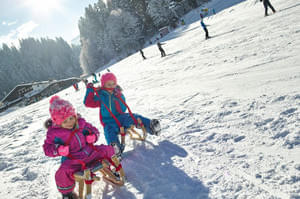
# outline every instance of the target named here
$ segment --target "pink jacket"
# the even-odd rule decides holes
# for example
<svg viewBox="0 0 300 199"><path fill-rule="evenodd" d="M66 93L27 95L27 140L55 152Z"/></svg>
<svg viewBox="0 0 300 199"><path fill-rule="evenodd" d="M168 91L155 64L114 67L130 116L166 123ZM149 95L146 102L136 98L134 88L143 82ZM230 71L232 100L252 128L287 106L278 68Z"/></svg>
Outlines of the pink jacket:
<svg viewBox="0 0 300 199"><path fill-rule="evenodd" d="M83 159L87 157L91 154L93 150L88 144L86 141L86 137L83 132L87 132L87 131L91 132L95 134L98 140L99 135L99 131L93 126L82 118L79 118L78 121L79 131L77 131L71 139L69 146L70 156L71 154L72 158L79 159ZM58 147L65 144L69 138L72 132L72 130L65 129L58 126L55 126L51 121L48 127L47 125L48 130L47 132L47 136L45 141L43 147L45 155L51 157L55 157L59 156L57 150Z"/></svg>

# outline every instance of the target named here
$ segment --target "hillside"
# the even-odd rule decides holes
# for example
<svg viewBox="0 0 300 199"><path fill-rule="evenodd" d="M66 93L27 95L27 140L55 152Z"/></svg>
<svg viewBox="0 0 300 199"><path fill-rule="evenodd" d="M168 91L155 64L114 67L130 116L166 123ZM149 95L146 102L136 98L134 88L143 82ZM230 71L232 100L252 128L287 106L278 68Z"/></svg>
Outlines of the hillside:
<svg viewBox="0 0 300 199"><path fill-rule="evenodd" d="M149 136L147 142L143 143L131 141L127 138L127 145L122 163L128 180L124 187L118 188L101 181L95 183L93 191L95 198L158 199L176 199L189 198L193 199L218 198L300 198L300 64L300 4L295 0L282 0L272 1L273 6L277 9L277 13L264 18L263 4L248 0L230 7L222 5L224 9L216 15L204 20L212 37L209 41L204 39L204 33L197 19L199 13L197 9L184 16L188 24L167 35L162 41L167 56L162 59L155 44L144 49L146 61L137 53L108 68L118 76L118 82L124 90L126 100L132 111L148 117L160 119L163 129L160 137ZM15 110L10 109L0 115L0 170L1 182L0 195L4 198L60 198L53 176L59 165L59 158L49 158L44 155L42 147L46 134L43 123L49 116L49 99L45 99L35 104ZM57 94L63 98L70 100L82 116L101 130L101 138L98 144L105 143L102 129L98 119L98 109L84 108L83 101L85 89L82 83L78 92L71 87Z"/></svg>

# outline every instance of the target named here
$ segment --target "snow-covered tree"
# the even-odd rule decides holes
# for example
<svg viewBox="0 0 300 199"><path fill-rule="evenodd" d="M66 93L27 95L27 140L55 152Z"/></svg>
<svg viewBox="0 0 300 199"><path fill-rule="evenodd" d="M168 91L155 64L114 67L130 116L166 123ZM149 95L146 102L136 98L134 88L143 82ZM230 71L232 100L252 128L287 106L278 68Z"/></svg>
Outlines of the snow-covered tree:
<svg viewBox="0 0 300 199"><path fill-rule="evenodd" d="M92 5L89 5L85 10L85 16L80 18L79 22L79 26L81 42L81 51L80 59L81 66L86 73L91 73L114 58L124 57L124 55L128 55L142 47L146 40L156 34L158 29L164 26L173 25L175 20L194 7L196 0L175 0L182 7L180 12L176 13L178 11L169 8L170 4L173 0L106 0L105 4L102 0L98 0L98 2Z"/></svg>
<svg viewBox="0 0 300 199"><path fill-rule="evenodd" d="M134 51L138 46L139 48L138 38L143 35L141 35L142 29L143 31L142 25L137 17L126 11L122 11L121 9L117 9L112 11L110 16L108 19L107 31L113 44L113 49L117 54L123 53L127 54Z"/></svg>
<svg viewBox="0 0 300 199"><path fill-rule="evenodd" d="M126 55L140 47L139 40L143 36L145 28L142 18L136 13L134 8L129 0L114 0L110 1L109 0L107 5L100 1L92 6L90 5L85 11L85 17L82 17L79 22L80 35L82 43L82 50L80 58L80 62L84 71L89 73L93 72L116 56Z"/></svg>
<svg viewBox="0 0 300 199"><path fill-rule="evenodd" d="M163 26L169 25L169 24L174 16L174 14L169 7L170 0L150 0L147 7L147 12L152 19L156 27L159 28Z"/></svg>
<svg viewBox="0 0 300 199"><path fill-rule="evenodd" d="M18 84L51 79L60 79L69 77L78 76L82 73L79 63L79 46L75 50L65 41L61 38L56 38L55 40L46 38L37 39L31 38L19 40L20 46L17 50L15 46L9 47L4 43L0 49L0 84L5 86L0 86L0 98L4 97L4 93L7 93Z"/></svg>

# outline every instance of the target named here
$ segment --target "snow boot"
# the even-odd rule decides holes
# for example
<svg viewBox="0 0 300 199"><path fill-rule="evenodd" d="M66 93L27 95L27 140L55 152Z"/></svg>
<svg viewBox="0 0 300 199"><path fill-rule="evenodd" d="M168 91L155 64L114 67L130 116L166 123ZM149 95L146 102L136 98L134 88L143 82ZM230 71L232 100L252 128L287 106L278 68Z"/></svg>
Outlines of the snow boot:
<svg viewBox="0 0 300 199"><path fill-rule="evenodd" d="M159 120L155 119L151 120L150 124L151 134L158 136L160 135L161 129L160 123Z"/></svg>
<svg viewBox="0 0 300 199"><path fill-rule="evenodd" d="M111 145L113 146L115 154L120 162L121 162L122 158L122 154L125 148L125 144L120 144L120 145L119 147L117 143L112 143Z"/></svg>
<svg viewBox="0 0 300 199"><path fill-rule="evenodd" d="M125 149L125 144L120 144L121 155L124 151Z"/></svg>
<svg viewBox="0 0 300 199"><path fill-rule="evenodd" d="M79 199L79 197L77 196L78 195L73 192L69 192L71 193L63 194L62 199Z"/></svg>

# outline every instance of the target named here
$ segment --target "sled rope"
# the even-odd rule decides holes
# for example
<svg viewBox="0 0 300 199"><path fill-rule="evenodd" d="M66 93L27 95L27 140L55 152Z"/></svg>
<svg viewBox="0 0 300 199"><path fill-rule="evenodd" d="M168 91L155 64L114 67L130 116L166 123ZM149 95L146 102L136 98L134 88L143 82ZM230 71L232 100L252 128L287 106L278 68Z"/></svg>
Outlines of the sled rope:
<svg viewBox="0 0 300 199"><path fill-rule="evenodd" d="M74 160L80 163L83 170L86 169L86 165L82 160L76 159L71 155L69 153L67 157L72 160ZM72 138L75 134L75 133L79 131L79 130L77 127L76 129L72 131L66 143L65 142L65 146L69 146L70 143Z"/></svg>
<svg viewBox="0 0 300 199"><path fill-rule="evenodd" d="M100 103L102 103L107 110L116 122L120 129L122 127L120 122L119 121L116 117L107 106L107 105L100 100L100 96L98 92L97 92L98 90L94 87L93 89L97 96L98 96ZM137 126L139 125L137 120L134 116L131 110L124 100L119 96L116 96L126 107L127 108L129 113L135 124ZM101 111L100 109L100 118L101 124L104 126L105 125L102 120L102 116ZM122 131L120 132L121 136L125 136L125 133L122 133Z"/></svg>
<svg viewBox="0 0 300 199"><path fill-rule="evenodd" d="M129 107L123 99L119 96L116 97L127 107L128 111L136 126L138 126L138 123L136 119L132 113Z"/></svg>
<svg viewBox="0 0 300 199"><path fill-rule="evenodd" d="M92 172L91 173L91 179L89 180L84 180L85 184L87 184L88 185L93 183L94 181L94 177L97 175Z"/></svg>
<svg viewBox="0 0 300 199"><path fill-rule="evenodd" d="M125 133L124 127L121 124L119 120L117 118L103 101L101 101L100 95L98 92L98 91L105 90L112 90L99 87L95 88L96 87L92 87L94 92L97 96L99 99L100 107L99 111L99 115L100 121L103 127L105 126L104 122L103 121L103 117L101 111L101 103L109 113L113 119L114 119L120 130L121 140L121 144L125 145L125 138L126 132L129 134L131 139L136 140L144 141L146 137L146 130L140 118L136 119L133 114L131 110L124 100L120 97L122 96L113 95L118 99L119 99L121 103L125 105L128 110L129 114L133 121L135 125L135 127L140 128L142 129L143 133L143 137L136 132L133 128L134 125L132 125L128 130L127 128ZM136 135L137 137L133 136Z"/></svg>
<svg viewBox="0 0 300 199"><path fill-rule="evenodd" d="M93 170L92 168L87 168L85 162L79 159L75 159L70 153L67 157L72 160L76 161L81 164L81 170L83 170L83 173L79 172L73 174L72 176L75 181L79 183L79 198L83 199L83 196L84 186L86 187L86 191L85 198L91 198L92 190L92 184L94 181L98 181L101 179L94 172L99 171L103 174L103 178L119 186L123 186L125 181L125 177L124 171L121 164L115 155L110 158L102 158L98 160L100 164L101 168L94 167L94 169L97 168L97 170ZM71 141L75 134L77 132L82 129L76 128L70 134L64 146L69 146ZM106 168L105 168L103 160L107 160L116 170L119 176L119 178L118 178L114 175L113 171L110 170L110 166L107 164ZM100 151L92 144L94 143L89 143L91 144L88 144L92 149L98 152ZM86 129L88 130L90 136L92 134L91 129Z"/></svg>
<svg viewBox="0 0 300 199"><path fill-rule="evenodd" d="M101 99L99 94L98 93L96 88L94 87L93 89L97 96L98 96L98 97L101 105L101 102L107 110L116 122L117 124L120 128L122 127L120 122L116 117L107 106L107 105L100 100ZM101 109L100 110L100 117L101 123L104 127L105 123L104 125L102 118Z"/></svg>

